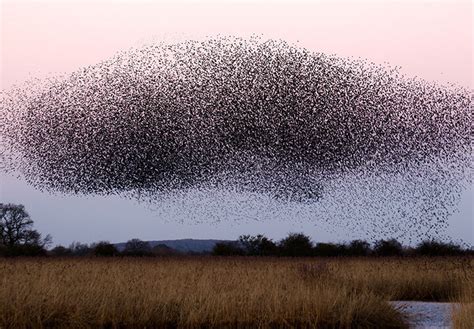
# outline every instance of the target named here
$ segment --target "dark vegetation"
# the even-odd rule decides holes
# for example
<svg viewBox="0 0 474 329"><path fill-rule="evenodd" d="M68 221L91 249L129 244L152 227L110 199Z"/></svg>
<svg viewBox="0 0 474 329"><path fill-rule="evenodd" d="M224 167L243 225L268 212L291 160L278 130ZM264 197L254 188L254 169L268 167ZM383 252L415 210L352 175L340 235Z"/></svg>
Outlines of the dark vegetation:
<svg viewBox="0 0 474 329"><path fill-rule="evenodd" d="M108 257L124 256L131 257L141 257L187 255L244 256L308 257L313 256L319 257L398 256L453 256L474 255L474 250L470 248L464 248L454 243L431 240L426 240L413 247L403 246L399 241L392 239L375 241L374 245L362 240L356 240L346 243L313 243L310 237L302 233L290 233L280 241L275 241L261 234L257 235L241 235L237 241L223 242L216 243L211 252L182 252L163 244L159 244L152 247L148 242L137 239L131 239L121 248L107 241L102 241L90 244L75 242L68 247L59 245L47 251L52 239L48 234L44 239L39 232L33 229L33 222L23 205L5 204L0 204L0 256L10 257L17 256L40 256L73 257L89 256Z"/></svg>
<svg viewBox="0 0 474 329"><path fill-rule="evenodd" d="M46 248L51 242L51 238L48 234L44 239L39 232L33 229L33 222L23 205L5 204L0 204L0 255L9 256L37 256L46 254Z"/></svg>
<svg viewBox="0 0 474 329"><path fill-rule="evenodd" d="M386 256L451 256L474 255L474 250L471 248L464 248L459 245L448 242L449 243L433 240L426 240L413 247L404 246L398 241L394 239L376 241L373 245L364 240L354 240L348 243L312 243L310 237L300 233L290 233L287 237L278 242L275 242L262 235L252 236L245 235L240 237L238 241L230 243L217 243L212 253L213 255L224 256L236 256L240 255L253 256L269 256L302 257L314 256L323 257Z"/></svg>

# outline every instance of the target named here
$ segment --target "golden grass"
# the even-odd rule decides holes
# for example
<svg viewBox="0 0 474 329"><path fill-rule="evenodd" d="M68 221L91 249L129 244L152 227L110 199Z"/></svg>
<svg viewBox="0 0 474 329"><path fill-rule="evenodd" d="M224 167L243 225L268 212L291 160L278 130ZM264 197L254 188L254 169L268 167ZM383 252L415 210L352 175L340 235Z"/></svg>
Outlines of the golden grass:
<svg viewBox="0 0 474 329"><path fill-rule="evenodd" d="M411 258L379 259L367 259L343 261L338 261L331 263L331 273L333 280L348 284L361 291L366 289L372 291L388 300L448 301L457 300L466 292L466 282L472 282L474 273L474 258L451 258Z"/></svg>
<svg viewBox="0 0 474 329"><path fill-rule="evenodd" d="M460 299L461 303L460 307L454 310L453 315L453 324L455 329L474 329L474 279L472 276L471 279L467 280L465 288L462 295Z"/></svg>
<svg viewBox="0 0 474 329"><path fill-rule="evenodd" d="M403 315L386 302L390 299L423 299L448 300L459 297L471 276L473 260L450 259L386 260L364 259L328 260L315 259L235 258L215 258L114 259L32 259L0 260L0 328L232 328L406 328Z"/></svg>

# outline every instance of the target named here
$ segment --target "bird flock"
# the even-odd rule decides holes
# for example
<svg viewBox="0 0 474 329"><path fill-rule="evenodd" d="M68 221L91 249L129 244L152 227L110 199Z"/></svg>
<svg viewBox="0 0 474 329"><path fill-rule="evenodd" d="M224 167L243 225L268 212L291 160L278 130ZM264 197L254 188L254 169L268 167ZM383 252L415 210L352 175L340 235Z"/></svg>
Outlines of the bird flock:
<svg viewBox="0 0 474 329"><path fill-rule="evenodd" d="M190 191L232 191L241 195L258 195L278 204L298 205L340 226L351 225L379 232L384 231L399 235L437 232L447 227L447 218L454 212L462 190L470 181L471 153L471 95L467 89L453 85L444 86L401 75L397 68L378 65L359 59L346 59L314 52L281 41L252 38L217 37L199 41L188 41L172 44L158 43L124 51L107 60L81 69L69 75L35 84L24 84L4 95L1 104L0 135L3 169L18 172L28 183L41 190L68 194L120 195L159 203L166 199L189 195ZM209 202L210 212L221 204Z"/></svg>

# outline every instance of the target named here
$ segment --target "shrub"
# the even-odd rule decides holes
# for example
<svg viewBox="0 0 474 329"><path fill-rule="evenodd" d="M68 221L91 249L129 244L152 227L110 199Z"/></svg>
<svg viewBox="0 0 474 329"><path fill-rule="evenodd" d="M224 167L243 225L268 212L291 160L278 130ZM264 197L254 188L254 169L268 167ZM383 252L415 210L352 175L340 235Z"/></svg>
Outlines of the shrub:
<svg viewBox="0 0 474 329"><path fill-rule="evenodd" d="M345 254L349 256L366 256L370 254L371 250L370 245L368 242L361 240L354 240L347 246Z"/></svg>
<svg viewBox="0 0 474 329"><path fill-rule="evenodd" d="M47 254L46 249L39 245L33 244L17 244L19 245L7 246L0 246L0 256L9 257L28 256L26 257L39 256L44 256Z"/></svg>
<svg viewBox="0 0 474 329"><path fill-rule="evenodd" d="M151 247L148 242L140 240L135 238L130 240L126 242L125 248L122 254L126 256L136 256L140 257L147 256L153 256L152 252Z"/></svg>
<svg viewBox="0 0 474 329"><path fill-rule="evenodd" d="M84 244L77 242L73 242L69 247L73 256L85 256L93 254L93 249L86 244Z"/></svg>
<svg viewBox="0 0 474 329"><path fill-rule="evenodd" d="M317 243L313 250L313 254L316 256L332 257L339 256L343 255L345 251L345 247L342 245L335 244L331 243Z"/></svg>
<svg viewBox="0 0 474 329"><path fill-rule="evenodd" d="M212 250L212 254L218 256L235 256L244 255L244 250L235 242L221 242L216 244Z"/></svg>
<svg viewBox="0 0 474 329"><path fill-rule="evenodd" d="M458 255L462 255L464 252L460 246L452 243L445 243L438 241L432 240L428 240L422 242L418 244L414 251L416 254L426 256L443 256Z"/></svg>
<svg viewBox="0 0 474 329"><path fill-rule="evenodd" d="M313 246L310 238L302 233L290 233L287 237L280 241L280 245L279 243L281 254L284 256L292 257L301 256L308 256L312 255L313 251Z"/></svg>
<svg viewBox="0 0 474 329"><path fill-rule="evenodd" d="M61 257L73 255L71 249L65 247L60 245L58 245L50 251L50 253L52 256L56 256Z"/></svg>
<svg viewBox="0 0 474 329"><path fill-rule="evenodd" d="M403 248L401 244L401 243L394 239L389 239L391 240L380 240L375 243L374 248L374 253L379 256L401 256L403 253Z"/></svg>
<svg viewBox="0 0 474 329"><path fill-rule="evenodd" d="M110 243L106 241L101 241L93 246L93 254L96 256L105 257L109 257L118 255L119 253L115 246Z"/></svg>
<svg viewBox="0 0 474 329"><path fill-rule="evenodd" d="M245 235L239 236L239 241L247 255L256 256L266 256L277 255L278 251L277 245L270 239L260 234L256 236Z"/></svg>

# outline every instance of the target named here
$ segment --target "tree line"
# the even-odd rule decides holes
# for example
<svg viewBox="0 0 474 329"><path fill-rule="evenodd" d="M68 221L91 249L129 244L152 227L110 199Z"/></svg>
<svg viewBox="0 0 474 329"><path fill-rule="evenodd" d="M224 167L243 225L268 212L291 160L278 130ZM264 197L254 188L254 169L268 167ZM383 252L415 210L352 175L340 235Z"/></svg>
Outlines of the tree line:
<svg viewBox="0 0 474 329"><path fill-rule="evenodd" d="M108 257L117 256L140 257L166 256L179 255L179 252L163 244L160 244L153 247L147 242L136 238L127 241L123 250L119 250L115 245L107 241L102 241L89 244L84 244L77 242L72 243L69 247L57 246L46 253L51 256L68 257L89 256Z"/></svg>
<svg viewBox="0 0 474 329"><path fill-rule="evenodd" d="M194 254L208 254L218 256L265 256L288 257L309 257L313 256L328 257L351 256L451 256L474 255L474 250L470 248L463 248L457 244L431 240L422 241L415 247L405 247L396 239L380 240L372 244L362 240L356 240L346 243L313 243L310 237L302 233L290 233L284 238L276 242L263 235L242 235L235 241L217 243L210 253L183 253L187 255ZM88 245L77 242L73 243L68 247L58 245L50 250L48 248L52 242L51 236L47 235L43 237L37 230L33 229L33 222L23 205L5 204L0 204L0 256L56 256L60 257L85 256L125 256L144 257L178 255L184 254L163 244L152 247L148 242L137 239L128 240L123 250L119 250L115 245L107 241L102 241Z"/></svg>
<svg viewBox="0 0 474 329"><path fill-rule="evenodd" d="M212 252L213 255L224 256L270 256L293 257L333 257L376 256L451 256L474 255L474 250L471 248L464 248L459 245L449 242L445 242L433 240L424 240L414 247L403 246L400 242L395 239L381 239L372 244L363 240L355 240L345 243L313 243L310 237L302 233L291 233L277 243L263 235L242 235L236 242L229 242L217 243Z"/></svg>

